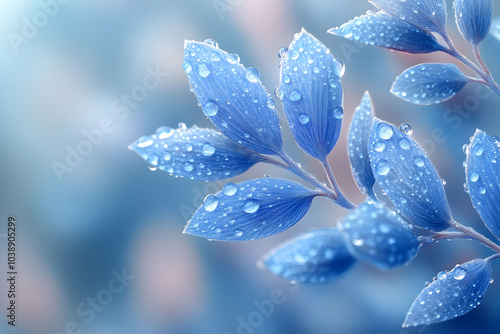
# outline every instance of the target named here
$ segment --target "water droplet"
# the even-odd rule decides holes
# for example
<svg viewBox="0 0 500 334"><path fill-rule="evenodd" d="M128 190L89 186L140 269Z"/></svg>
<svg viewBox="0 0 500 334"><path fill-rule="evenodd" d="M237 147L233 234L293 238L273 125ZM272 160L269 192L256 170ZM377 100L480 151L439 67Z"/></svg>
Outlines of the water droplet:
<svg viewBox="0 0 500 334"><path fill-rule="evenodd" d="M411 136L413 132L413 130L412 126L408 123L402 123L399 128L400 130L400 131L409 136Z"/></svg>
<svg viewBox="0 0 500 334"><path fill-rule="evenodd" d="M202 63L201 62L198 68L198 74L202 77L207 77L210 73L210 71L207 66L205 62Z"/></svg>
<svg viewBox="0 0 500 334"><path fill-rule="evenodd" d="M157 170L157 167L155 166L148 166L151 172L152 170L153 172Z"/></svg>
<svg viewBox="0 0 500 334"><path fill-rule="evenodd" d="M479 193L481 194L485 194L486 192L486 188L482 187L479 188Z"/></svg>
<svg viewBox="0 0 500 334"><path fill-rule="evenodd" d="M385 144L382 142L378 142L374 145L376 146L374 147L377 152L382 152L385 148Z"/></svg>
<svg viewBox="0 0 500 334"><path fill-rule="evenodd" d="M298 52L294 50L292 53L292 55L291 55L293 60L295 60L299 57L299 53Z"/></svg>
<svg viewBox="0 0 500 334"><path fill-rule="evenodd" d="M342 60L338 59L335 62L335 74L340 77L344 77L343 76L345 72L345 66Z"/></svg>
<svg viewBox="0 0 500 334"><path fill-rule="evenodd" d="M424 157L418 156L414 158L414 160L415 164L419 167L423 167L425 163L424 159L422 158Z"/></svg>
<svg viewBox="0 0 500 334"><path fill-rule="evenodd" d="M447 182L446 181L445 179L441 179L441 182L443 186L445 186Z"/></svg>
<svg viewBox="0 0 500 334"><path fill-rule="evenodd" d="M393 137L393 130L391 126L387 124L383 123L381 123L380 125L379 123L377 130L380 137L381 138L387 140Z"/></svg>
<svg viewBox="0 0 500 334"><path fill-rule="evenodd" d="M462 280L466 275L466 271L462 268L458 267L453 270L453 277L457 280Z"/></svg>
<svg viewBox="0 0 500 334"><path fill-rule="evenodd" d="M289 97L291 101L299 101L301 99L302 95L298 90L295 89L291 91Z"/></svg>
<svg viewBox="0 0 500 334"><path fill-rule="evenodd" d="M247 68L245 72L245 77L248 81L253 82L258 82L260 77L260 74L256 68L250 67L251 68Z"/></svg>
<svg viewBox="0 0 500 334"><path fill-rule="evenodd" d="M275 96L281 100L283 97L284 93L281 87L280 86L276 86L274 90L274 92Z"/></svg>
<svg viewBox="0 0 500 334"><path fill-rule="evenodd" d="M209 117L214 116L217 114L218 110L218 105L215 101L209 100L208 101L204 103L203 108L202 108L205 115Z"/></svg>
<svg viewBox="0 0 500 334"><path fill-rule="evenodd" d="M228 196L230 196L234 195L237 191L237 186L233 183L228 183L224 185L223 189L223 193Z"/></svg>
<svg viewBox="0 0 500 334"><path fill-rule="evenodd" d="M407 150L411 147L411 143L409 139L405 138L401 138L399 141L399 147L404 150Z"/></svg>
<svg viewBox="0 0 500 334"><path fill-rule="evenodd" d="M286 55L288 52L288 48L286 47L281 47L278 53L278 57L281 59L283 59Z"/></svg>
<svg viewBox="0 0 500 334"><path fill-rule="evenodd" d="M184 122L180 122L179 124L178 122L178 128L181 130L186 130L187 128L186 124Z"/></svg>
<svg viewBox="0 0 500 334"><path fill-rule="evenodd" d="M246 200L243 205L243 211L245 211L247 213L252 213L256 212L259 208L260 206L256 201L249 199L250 200Z"/></svg>
<svg viewBox="0 0 500 334"><path fill-rule="evenodd" d="M333 114L336 119L342 119L344 114L344 112L342 108L340 107L338 107L333 110Z"/></svg>
<svg viewBox="0 0 500 334"><path fill-rule="evenodd" d="M467 154L468 145L466 144L465 143L462 147L462 150L464 154Z"/></svg>
<svg viewBox="0 0 500 334"><path fill-rule="evenodd" d="M215 148L212 144L208 143L203 143L202 146L202 153L203 155L208 157L213 155L215 152Z"/></svg>
<svg viewBox="0 0 500 334"><path fill-rule="evenodd" d="M282 80L283 82L287 84L291 82L291 79L289 75L283 75Z"/></svg>
<svg viewBox="0 0 500 334"><path fill-rule="evenodd" d="M188 61L184 61L182 65L182 66L186 73L190 73L192 70L192 66L190 62Z"/></svg>
<svg viewBox="0 0 500 334"><path fill-rule="evenodd" d="M204 42L204 43L214 47L217 48L218 48L218 43L213 39L206 39Z"/></svg>
<svg viewBox="0 0 500 334"><path fill-rule="evenodd" d="M479 178L479 174L475 171L473 171L469 176L469 180L472 182L476 182Z"/></svg>
<svg viewBox="0 0 500 334"><path fill-rule="evenodd" d="M235 232L235 236L239 238L242 237L243 233L244 232L240 229L236 229Z"/></svg>
<svg viewBox="0 0 500 334"><path fill-rule="evenodd" d="M190 172L193 170L193 165L190 163L185 163L184 168L185 171Z"/></svg>
<svg viewBox="0 0 500 334"><path fill-rule="evenodd" d="M437 278L439 280L445 279L447 275L446 274L444 271L442 271L438 273Z"/></svg>
<svg viewBox="0 0 500 334"><path fill-rule="evenodd" d="M228 54L226 58L226 59L229 63L234 64L238 63L240 60L239 56L236 54Z"/></svg>
<svg viewBox="0 0 500 334"><path fill-rule="evenodd" d="M472 148L472 153L477 156L479 156L483 154L483 149L481 145L477 144L475 144Z"/></svg>
<svg viewBox="0 0 500 334"><path fill-rule="evenodd" d="M494 136L495 137L492 137L493 142L498 145L500 143L500 139L498 137Z"/></svg>
<svg viewBox="0 0 500 334"><path fill-rule="evenodd" d="M137 142L136 146L139 148L143 148L151 146L154 142L151 138L152 137L146 136L141 136L137 141Z"/></svg>
<svg viewBox="0 0 500 334"><path fill-rule="evenodd" d="M388 174L390 170L390 165L388 161L386 160L380 160L377 165L377 167L376 169L378 174L383 176Z"/></svg>
<svg viewBox="0 0 500 334"><path fill-rule="evenodd" d="M353 245L358 246L358 247L363 245L364 244L364 240L362 239L355 239L352 241Z"/></svg>
<svg viewBox="0 0 500 334"><path fill-rule="evenodd" d="M208 195L205 199L203 205L204 209L209 212L210 212L214 211L217 207L219 203L219 199L216 196L212 195Z"/></svg>
<svg viewBox="0 0 500 334"><path fill-rule="evenodd" d="M304 125L308 123L310 119L309 116L303 113L301 114L300 114L298 118L301 124L305 124Z"/></svg>
<svg viewBox="0 0 500 334"><path fill-rule="evenodd" d="M169 127L168 127L165 126L161 127L156 130L156 135L157 135L159 139L164 139L168 138L173 135L175 131L174 129Z"/></svg>

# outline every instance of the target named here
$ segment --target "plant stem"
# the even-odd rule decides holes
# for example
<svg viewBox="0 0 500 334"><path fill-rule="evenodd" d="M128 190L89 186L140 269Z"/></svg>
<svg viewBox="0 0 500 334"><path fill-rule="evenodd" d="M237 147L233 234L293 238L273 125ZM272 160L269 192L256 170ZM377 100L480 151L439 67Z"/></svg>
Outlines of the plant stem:
<svg viewBox="0 0 500 334"><path fill-rule="evenodd" d="M492 255L489 257L485 259L486 263L488 263L492 261L500 258L500 254L498 253L493 255Z"/></svg>
<svg viewBox="0 0 500 334"><path fill-rule="evenodd" d="M327 176L330 184L331 186L338 195L338 201L343 203L345 205L341 205L347 208L348 205L350 209L352 209L356 208L356 205L355 205L348 200L343 194L337 184L330 164L326 158L325 160L321 162Z"/></svg>
<svg viewBox="0 0 500 334"><path fill-rule="evenodd" d="M472 239L472 237L462 232L440 232L432 235L420 236L419 238L421 247L424 247L429 245L440 240L447 239Z"/></svg>
<svg viewBox="0 0 500 334"><path fill-rule="evenodd" d="M455 221L453 221L450 225L454 228L461 232L462 232L467 235L493 250L497 253L500 253L500 246L493 242L489 239L484 236L473 229L469 227L463 225Z"/></svg>
<svg viewBox="0 0 500 334"><path fill-rule="evenodd" d="M336 203L341 206L347 209L352 209L355 207L352 203L339 200L338 194L335 190L328 187L323 183L318 180L312 175L303 169L292 159L283 151L279 153L280 158L286 163L287 169L291 171L304 180L309 183L316 186L324 192L326 196L331 199Z"/></svg>
<svg viewBox="0 0 500 334"><path fill-rule="evenodd" d="M476 46L477 52L475 49L474 52L476 59L479 58L478 61L481 65L482 69L475 64L457 50L453 43L446 33L442 35L442 36L448 48L444 48L443 51L454 57L459 60L468 67L480 76L485 82L484 84L492 90L497 94L500 95L500 89L498 85L492 77L490 72L487 70L486 66L482 60L480 56L479 51Z"/></svg>

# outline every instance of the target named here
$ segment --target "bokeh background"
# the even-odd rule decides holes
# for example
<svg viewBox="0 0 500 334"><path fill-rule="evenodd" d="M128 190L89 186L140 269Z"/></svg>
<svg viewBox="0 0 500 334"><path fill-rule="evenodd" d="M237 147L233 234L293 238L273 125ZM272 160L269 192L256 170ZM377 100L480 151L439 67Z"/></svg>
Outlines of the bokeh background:
<svg viewBox="0 0 500 334"><path fill-rule="evenodd" d="M358 45L325 32L372 8L366 0L181 0L75 0L58 3L57 12L15 51L8 39L9 33L20 33L26 18L31 21L48 1L0 1L0 129L2 157L0 161L0 273L1 333L79 333L67 323L74 322L81 333L97 334L160 333L190 334L237 333L238 317L245 319L256 310L254 303L268 299L274 288L282 291L286 299L253 333L390 333L498 333L500 323L498 282L492 285L480 308L459 319L427 327L401 329L401 324L415 296L439 272L476 257L487 256L490 251L469 241L442 242L422 250L409 266L388 272L360 263L335 284L294 288L256 267L257 259L275 245L311 228L331 226L347 212L320 198L301 222L281 235L246 243L219 243L181 234L184 225L206 194L219 191L224 183L207 183L173 178L159 171L153 172L127 146L141 135L153 133L160 125L176 126L180 121L190 125L210 126L191 92L182 65L184 39L216 39L221 48L240 55L243 64L260 69L262 83L272 92L278 81L278 50L291 42L293 35L303 27L329 47L334 55L344 61L345 118L341 138L329 158L343 192L356 203L363 200L351 177L346 150L346 132L353 111L366 89L372 94L377 116L397 124L407 121L413 125L414 137L423 144L443 178L454 217L488 235L463 189L464 177L462 146L478 127L493 135L500 136L500 97L472 85L444 104L427 107L410 105L388 93L393 79L410 65L430 61L447 62L454 61L444 54L414 56ZM8 215L17 217L19 273L17 327L6 326L6 254L5 233ZM110 119L114 127L70 173L65 173L61 182L53 171L53 162L64 163L68 147L74 148L85 138L82 132L97 128L103 119ZM160 84L124 118L112 111L111 102L141 83L148 66L169 72ZM107 287L116 269L136 277L88 322L76 313L78 306ZM500 42L489 36L480 47L495 77L500 79ZM309 170L322 177L321 169L296 148L285 120L281 117L288 152ZM259 164L233 182L266 174L296 179L285 171ZM455 27L449 2L449 30L459 49L470 55L469 49ZM496 265L493 274L500 274Z"/></svg>

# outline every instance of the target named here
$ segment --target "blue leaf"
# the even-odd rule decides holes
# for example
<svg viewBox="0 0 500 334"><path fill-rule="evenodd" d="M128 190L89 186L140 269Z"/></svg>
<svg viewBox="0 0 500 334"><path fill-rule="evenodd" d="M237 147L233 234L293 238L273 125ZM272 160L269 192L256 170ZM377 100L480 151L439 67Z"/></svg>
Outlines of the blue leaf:
<svg viewBox="0 0 500 334"><path fill-rule="evenodd" d="M328 32L351 40L369 45L377 46L414 54L423 53L428 53L443 50L443 47L439 44L434 36L412 24L384 13L378 12L357 17L339 27L330 29Z"/></svg>
<svg viewBox="0 0 500 334"><path fill-rule="evenodd" d="M235 142L263 154L276 154L282 151L282 143L281 130L274 103L260 81L259 74L255 68L246 68L240 64L238 55L230 54L209 44L191 41L186 41L183 67L187 74L190 83L205 115L219 128L222 133Z"/></svg>
<svg viewBox="0 0 500 334"><path fill-rule="evenodd" d="M421 228L436 231L440 231L448 228L453 220L451 216L442 181L433 165L421 147L408 135L393 125L375 118L370 136L369 151L370 160L376 181L389 198L395 207L414 224Z"/></svg>
<svg viewBox="0 0 500 334"><path fill-rule="evenodd" d="M157 168L172 175L206 181L226 179L243 173L256 163L263 160L263 156L244 147L236 144L218 132L210 129L202 129L195 126L189 128L181 127L177 129L166 127L160 127L155 134L142 137L128 147L139 154L150 166L153 170Z"/></svg>
<svg viewBox="0 0 500 334"><path fill-rule="evenodd" d="M195 235L209 239L227 241L248 241L267 237L281 232L291 227L303 217L310 207L313 198L321 193L310 190L295 182L276 178L263 178L245 181L235 185L231 183L226 184L222 191L214 195L207 196L203 204L196 212L185 228L184 233Z"/></svg>
<svg viewBox="0 0 500 334"><path fill-rule="evenodd" d="M373 105L369 93L365 92L360 105L357 107L350 125L348 137L348 146L351 169L356 182L360 190L369 196L375 198L375 195L373 191L375 180L368 156L368 145L373 119Z"/></svg>
<svg viewBox="0 0 500 334"><path fill-rule="evenodd" d="M449 272L440 272L435 280L426 287L422 291L413 303L406 317L403 327L432 324L449 320L463 315L469 312L479 305L489 285L492 278L492 271L489 263L482 259L476 259L461 265L457 265L454 269Z"/></svg>
<svg viewBox="0 0 500 334"><path fill-rule="evenodd" d="M496 39L500 41L500 17L498 17L493 20L491 29L491 33Z"/></svg>
<svg viewBox="0 0 500 334"><path fill-rule="evenodd" d="M403 1L399 0L369 0L373 5L391 15L399 18L429 32L436 32L444 35L446 32L446 18L447 20L446 4L445 0L428 0L424 1L420 0L407 0Z"/></svg>
<svg viewBox="0 0 500 334"><path fill-rule="evenodd" d="M315 284L329 282L338 278L348 270L357 261L349 252L340 232L336 229L319 229L303 234L285 243L278 246L272 250L259 261L260 266L267 268L270 272L291 282Z"/></svg>
<svg viewBox="0 0 500 334"><path fill-rule="evenodd" d="M392 269L407 264L415 257L419 247L419 240L409 226L395 212L388 209L380 202L375 202L370 198L356 209L350 212L340 224L340 228L352 254L359 259L367 261L383 269Z"/></svg>
<svg viewBox="0 0 500 334"><path fill-rule="evenodd" d="M500 240L500 151L498 138L491 137L481 130L477 130L467 150L466 171L467 187L473 204L488 229Z"/></svg>
<svg viewBox="0 0 500 334"><path fill-rule="evenodd" d="M468 82L467 78L456 65L450 63L446 64L436 63L427 63L414 66L404 71L401 75L397 77L391 88L391 93L411 103L422 105L427 105L439 103L448 100L461 90Z"/></svg>
<svg viewBox="0 0 500 334"><path fill-rule="evenodd" d="M493 8L493 4L492 0L454 0L455 16L457 25L463 37L472 45L477 45L487 36L492 22Z"/></svg>
<svg viewBox="0 0 500 334"><path fill-rule="evenodd" d="M341 80L343 69L343 63L335 59L324 45L303 29L295 38L291 44L289 50L284 59L281 67L280 90L283 94L282 99L285 112L293 135L297 143L306 153L315 158L324 161L335 145L339 137L343 115L342 103L343 99Z"/></svg>

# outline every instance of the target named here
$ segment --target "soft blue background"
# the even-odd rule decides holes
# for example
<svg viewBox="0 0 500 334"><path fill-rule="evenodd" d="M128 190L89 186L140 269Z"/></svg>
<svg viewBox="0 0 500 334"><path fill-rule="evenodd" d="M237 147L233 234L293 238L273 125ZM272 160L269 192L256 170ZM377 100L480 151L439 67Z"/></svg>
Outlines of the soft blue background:
<svg viewBox="0 0 500 334"><path fill-rule="evenodd" d="M455 218L487 234L462 187L464 178L462 146L478 127L499 137L499 96L478 96L473 85L445 104L429 107L413 106L388 93L393 79L408 66L427 61L451 62L446 54L414 56L359 45L328 34L326 30L372 8L365 0L315 0L311 1L263 0L178 1L132 0L74 0L60 6L58 13L15 53L7 37L9 32L19 33L25 16L30 18L42 8L36 1L1 1L0 6L0 129L2 157L0 164L0 233L4 233L8 215L14 215L18 221L19 294L18 325L14 330L6 325L5 311L1 312L0 333L61 333L67 321L76 321L84 333L100 334L127 333L236 333L237 317L245 318L256 309L252 302L268 299L273 288L282 290L286 298L254 333L497 333L500 326L498 282L493 284L480 307L462 318L429 327L402 330L400 326L415 296L437 272L479 256L487 256L490 251L469 241L442 242L424 249L410 266L386 273L365 264L358 265L338 282L328 285L293 289L255 266L256 260L276 244L311 228L331 226L347 212L321 199L314 202L312 209L299 224L282 234L262 240L240 244L210 242L180 233L190 214L207 193L218 191L222 185L176 179L160 172L150 172L143 161L126 147L139 136L152 133L160 125L176 126L179 122L209 126L195 99L182 68L183 40L215 38L223 49L239 54L244 65L257 67L268 90L272 91L278 82L278 50L289 43L302 26L326 44L346 65L344 83L346 115L341 137L330 158L340 186L353 201L363 201L349 170L346 148L347 123L366 89L371 92L378 117L397 124L408 121L414 128L414 137L427 144L427 149L441 176L447 181L446 189ZM60 183L50 165L55 161L64 162L67 145L74 148L84 137L81 131L96 128L103 118L111 119L116 128ZM123 120L110 110L112 101L142 82L147 67L158 65L169 72L163 83ZM94 297L111 281L113 268L119 271L124 267L136 277L90 324L74 313L78 305L88 297ZM489 36L482 45L481 50L495 77L500 78L500 42ZM304 167L322 176L319 166L298 150L282 120L288 150ZM267 175L295 178L288 173L260 164L234 181ZM0 307L5 310L5 239L0 239ZM459 48L471 55L450 17L450 32ZM230 7L220 16L214 5L222 3ZM472 102L462 115L452 108ZM499 274L496 262L493 274Z"/></svg>

